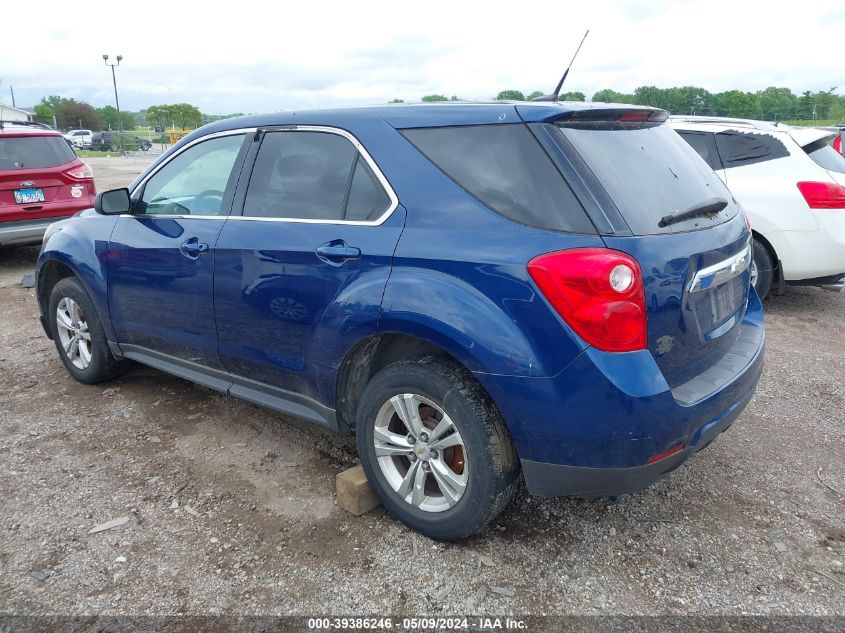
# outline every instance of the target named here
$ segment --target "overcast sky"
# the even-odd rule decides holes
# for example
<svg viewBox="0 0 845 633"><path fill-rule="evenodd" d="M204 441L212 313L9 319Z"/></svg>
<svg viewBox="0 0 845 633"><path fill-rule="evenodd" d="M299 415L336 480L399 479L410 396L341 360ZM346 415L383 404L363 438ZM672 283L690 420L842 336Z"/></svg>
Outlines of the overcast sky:
<svg viewBox="0 0 845 633"><path fill-rule="evenodd" d="M528 2L464 1L380 2L325 0L292 3L248 0L197 3L170 1L58 3L51 0L31 11L22 3L22 15L0 14L0 102L10 104L9 84L13 85L18 106L32 106L48 93L71 97L100 106L114 103L110 71L103 65L102 53L125 57L117 71L121 107L134 111L156 103L191 102L207 113L260 112L294 108L383 103L395 97L413 102L430 93L457 95L465 99L490 99L501 89L552 89L586 28L592 29L563 90L580 90L589 97L601 87L631 92L638 85L698 85L715 92L735 88L754 91L772 85L790 87L796 92L837 87L845 95L845 4L840 0L802 0L782 8L776 3L739 0L636 0Z"/></svg>

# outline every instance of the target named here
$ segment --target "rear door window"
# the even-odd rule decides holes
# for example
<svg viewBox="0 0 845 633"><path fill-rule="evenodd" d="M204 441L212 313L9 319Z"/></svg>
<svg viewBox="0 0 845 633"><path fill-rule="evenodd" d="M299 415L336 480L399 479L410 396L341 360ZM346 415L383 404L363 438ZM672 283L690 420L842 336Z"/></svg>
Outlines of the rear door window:
<svg viewBox="0 0 845 633"><path fill-rule="evenodd" d="M715 134L717 148L723 164L726 169L768 161L789 156L789 152L784 144L773 135L762 132L750 132L726 131Z"/></svg>
<svg viewBox="0 0 845 633"><path fill-rule="evenodd" d="M336 133L309 131L281 131L265 133L252 172L247 189L243 212L243 216L312 220L337 221L347 220L360 221L376 220L390 207L391 200L364 158L347 138Z"/></svg>
<svg viewBox="0 0 845 633"><path fill-rule="evenodd" d="M577 233L596 233L595 229L577 198L543 149L524 124L498 124L456 127L409 129L401 132L407 139L442 171L472 196L494 211L516 222L543 229Z"/></svg>
<svg viewBox="0 0 845 633"><path fill-rule="evenodd" d="M583 123L576 124L562 123L558 125L565 151L571 151L570 146L578 153L606 191L634 234L639 235L673 233L701 229L722 223L735 216L739 210L730 193L708 164L666 124L619 125ZM720 213L701 215L660 227L662 217L698 208L715 198L726 201L727 205Z"/></svg>
<svg viewBox="0 0 845 633"><path fill-rule="evenodd" d="M845 173L845 158L824 140L820 140L803 148L814 162L826 170L841 173Z"/></svg>
<svg viewBox="0 0 845 633"><path fill-rule="evenodd" d="M77 156L64 138L57 136L39 136L34 135L21 137L0 137L0 170L11 170L41 168L51 168L66 164L74 160Z"/></svg>

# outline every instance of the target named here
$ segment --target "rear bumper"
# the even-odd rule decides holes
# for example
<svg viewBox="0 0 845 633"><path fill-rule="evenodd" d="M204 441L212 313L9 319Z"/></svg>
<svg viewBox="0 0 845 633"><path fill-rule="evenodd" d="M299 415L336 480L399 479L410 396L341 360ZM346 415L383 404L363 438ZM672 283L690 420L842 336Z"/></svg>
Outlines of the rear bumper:
<svg viewBox="0 0 845 633"><path fill-rule="evenodd" d="M66 219L67 215L58 217L46 218L8 222L0 222L0 247L27 245L40 243L47 228L53 223L60 220Z"/></svg>
<svg viewBox="0 0 845 633"><path fill-rule="evenodd" d="M762 310L759 298L752 291L742 327L752 335L742 332L723 360L693 380L670 389L649 351L610 355L590 348L558 375L551 378L519 378L476 374L498 405L506 421L519 453L529 493L543 496L566 495L597 496L614 495L637 491L674 469L730 426L741 414L754 393L762 371L765 345ZM650 460L682 445L681 451L649 464Z"/></svg>
<svg viewBox="0 0 845 633"><path fill-rule="evenodd" d="M803 285L811 285L810 280L838 275L845 272L845 212L838 209L831 210L812 210L819 226L817 231L776 231L763 234L774 249L783 267L783 273L786 283L799 282Z"/></svg>
<svg viewBox="0 0 845 633"><path fill-rule="evenodd" d="M754 393L750 393L744 401L736 405L723 417L710 423L703 428L696 444L689 446L677 453L654 463L625 468L595 468L571 466L522 460L521 464L530 494L544 497L572 495L590 497L613 496L635 492L645 488L682 465L686 461L697 452L705 448L723 432L729 428L742 412Z"/></svg>

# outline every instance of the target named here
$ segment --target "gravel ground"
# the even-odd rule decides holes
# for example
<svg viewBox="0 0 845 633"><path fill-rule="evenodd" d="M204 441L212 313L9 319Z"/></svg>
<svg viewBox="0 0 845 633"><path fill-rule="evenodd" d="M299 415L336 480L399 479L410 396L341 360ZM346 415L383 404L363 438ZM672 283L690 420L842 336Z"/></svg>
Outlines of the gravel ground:
<svg viewBox="0 0 845 633"><path fill-rule="evenodd" d="M34 291L19 287L21 275L32 269L38 248L22 248L0 253L0 612L23 614L387 614L497 613L502 614L845 614L845 338L841 334L845 295L796 288L767 302L767 361L761 385L747 410L726 434L685 466L646 491L615 500L535 499L521 493L502 517L484 533L460 543L442 544L414 534L379 508L356 518L335 506L334 475L355 462L354 444L311 426L139 366L109 385L85 386L68 377L38 322ZM91 159L101 189L125 184L143 165L130 166L131 159ZM93 527L124 516L124 525L92 534Z"/></svg>

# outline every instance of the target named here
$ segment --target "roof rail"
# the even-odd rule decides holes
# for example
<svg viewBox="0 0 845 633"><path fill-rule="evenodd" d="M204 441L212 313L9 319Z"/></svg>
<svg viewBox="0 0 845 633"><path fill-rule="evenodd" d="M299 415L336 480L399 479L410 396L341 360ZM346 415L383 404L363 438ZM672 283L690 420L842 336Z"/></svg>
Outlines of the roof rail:
<svg viewBox="0 0 845 633"><path fill-rule="evenodd" d="M6 126L13 126L36 127L42 129L53 130L50 126L39 122L33 121L4 120L0 119L0 129Z"/></svg>
<svg viewBox="0 0 845 633"><path fill-rule="evenodd" d="M694 123L708 124L706 123L729 125L749 127L757 129L769 129L773 126L777 126L777 123L766 121L727 117L712 116L692 115L670 115L669 120L684 121Z"/></svg>

